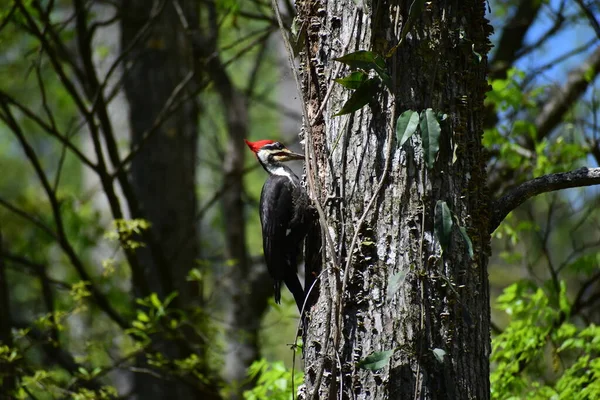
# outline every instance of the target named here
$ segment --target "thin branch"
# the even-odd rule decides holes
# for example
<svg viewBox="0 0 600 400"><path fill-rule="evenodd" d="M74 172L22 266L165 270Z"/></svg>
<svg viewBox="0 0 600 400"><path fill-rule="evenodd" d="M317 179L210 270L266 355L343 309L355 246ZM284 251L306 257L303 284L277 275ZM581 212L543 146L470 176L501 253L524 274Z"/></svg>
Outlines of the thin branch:
<svg viewBox="0 0 600 400"><path fill-rule="evenodd" d="M6 200L0 197L0 205L13 213L30 222L37 227L47 234L52 238L57 240L57 236L55 232L49 227L41 221L34 216L19 208L15 206Z"/></svg>
<svg viewBox="0 0 600 400"><path fill-rule="evenodd" d="M492 203L492 217L489 229L489 233L493 232L510 212L529 199L540 194L568 188L590 186L600 184L600 168L590 168L584 167L573 171L546 175L523 183L511 190L506 194Z"/></svg>
<svg viewBox="0 0 600 400"><path fill-rule="evenodd" d="M1 32L8 23L9 23L12 18L13 15L16 10L16 4L12 4L14 5L11 8L11 9L4 19L0 22L0 30Z"/></svg>
<svg viewBox="0 0 600 400"><path fill-rule="evenodd" d="M188 100L198 93L188 96L180 96L188 84L194 77L196 75L193 70L188 72L188 73L182 80L173 90L163 107L157 115L151 127L141 135L139 142L133 145L130 152L125 156L115 170L111 175L111 179L113 179L124 172L125 169L131 162L153 135L157 133L159 129L166 120L171 117L176 110ZM200 90L208 86L209 81L203 81L199 89Z"/></svg>
<svg viewBox="0 0 600 400"><path fill-rule="evenodd" d="M576 2L580 7L588 19L598 38L600 38L600 24L596 18L593 11L588 7L584 4L583 0L575 0Z"/></svg>
<svg viewBox="0 0 600 400"><path fill-rule="evenodd" d="M139 45L142 40L147 37L147 34L152 26L161 14L167 2L163 0L161 3L154 3L147 21L126 46L121 51L109 68L98 90L99 93L103 93L109 83L111 77L114 72L117 71L119 65L123 64L123 69L127 70L132 67L123 62L127 56L135 47ZM109 94L106 98L108 104L114 96L113 94ZM97 105L97 104L95 100L92 109L92 113ZM90 32L93 33L94 29L94 24L90 28ZM99 98L96 95L96 100ZM124 71L122 75L126 74Z"/></svg>
<svg viewBox="0 0 600 400"><path fill-rule="evenodd" d="M600 71L600 46L598 46L586 61L569 73L566 84L556 92L556 94L548 100L535 120L535 124L537 129L537 138L538 140L547 136L551 131L562 119L564 115L571 107L577 98L583 94Z"/></svg>
<svg viewBox="0 0 600 400"><path fill-rule="evenodd" d="M42 331L30 324L23 321L15 321L13 326L18 329L22 329L27 332L26 336L35 343L40 344L49 361L56 363L74 377L76 377L80 374L79 371L83 366L75 361L75 357L50 338ZM94 377L89 379L78 379L77 384L92 390L99 390L103 385Z"/></svg>
<svg viewBox="0 0 600 400"><path fill-rule="evenodd" d="M123 329L127 329L129 326L128 322L115 310L107 298L98 288L93 282L82 261L77 254L68 239L60 209L60 204L37 155L27 140L21 128L12 114L6 102L1 102L0 105L4 114L5 121L13 133L17 138L27 158L34 170L42 186L50 204L57 232L56 233L58 243L79 275L81 279L89 283L89 287L98 307L104 311L109 317Z"/></svg>
<svg viewBox="0 0 600 400"><path fill-rule="evenodd" d="M521 48L527 33L537 17L543 2L527 0L521 0L514 15L506 24L504 28L493 58L490 63L490 79L501 79L506 77L506 72L517 58L517 53Z"/></svg>
<svg viewBox="0 0 600 400"><path fill-rule="evenodd" d="M15 271L23 274L40 276L40 271L48 269L46 265L38 263L16 254L4 250L0 252L0 257L10 262L9 267L14 269ZM46 282L56 286L57 288L68 291L72 290L72 285L67 282L58 280L51 278L46 275L45 278Z"/></svg>
<svg viewBox="0 0 600 400"><path fill-rule="evenodd" d="M525 91L528 85L537 77L541 74L550 69L555 67L559 64L567 60L572 57L576 56L587 51L598 42L598 38L592 38L580 46L573 48L540 66L532 70L528 74L524 79L522 84L520 86L521 91Z"/></svg>
<svg viewBox="0 0 600 400"><path fill-rule="evenodd" d="M524 56L542 47L542 45L559 32L563 25L566 20L561 11L556 15L554 23L535 43L525 46L518 50L515 56L515 59L519 59Z"/></svg>
<svg viewBox="0 0 600 400"><path fill-rule="evenodd" d="M84 164L94 171L97 171L97 166L80 150L70 141L68 137L64 136L41 118L34 112L4 92L0 91L0 101L5 101L9 104L15 107L28 118L40 127L45 132L56 139L73 153Z"/></svg>
<svg viewBox="0 0 600 400"><path fill-rule="evenodd" d="M265 55L268 48L268 40L266 40L260 44L260 47L258 51L248 80L248 84L246 89L244 92L244 96L247 102L251 96L253 96L259 76L259 72L264 60L266 59Z"/></svg>

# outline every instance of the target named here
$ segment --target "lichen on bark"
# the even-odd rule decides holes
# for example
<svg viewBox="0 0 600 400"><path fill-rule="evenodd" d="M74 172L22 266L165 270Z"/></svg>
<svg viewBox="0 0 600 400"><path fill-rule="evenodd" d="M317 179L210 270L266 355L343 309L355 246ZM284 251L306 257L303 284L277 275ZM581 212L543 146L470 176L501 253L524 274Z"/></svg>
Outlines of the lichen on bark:
<svg viewBox="0 0 600 400"><path fill-rule="evenodd" d="M304 343L306 379L303 394L306 398L327 398L340 395L344 398L488 398L489 306L486 268L489 244L485 160L481 144L483 100L487 86L485 74L489 29L483 0L426 2L403 43L386 61L393 83L392 91L383 89L363 108L349 115L334 117L347 99L349 92L340 85L331 86L332 80L350 72L345 66L338 77L335 58L357 50L369 50L385 56L398 42L403 25L407 23L411 1L383 1L362 8L361 2L333 0L297 2L298 15L307 30L305 51L300 55L304 100L308 107L309 121L305 121L306 142L318 168L314 173L319 187L316 197L326 212L324 231L332 237L338 261L337 265L326 250L318 302L309 309ZM398 148L393 131L398 114L409 109L420 112L428 108L448 116L441 124L440 150L431 170L425 165L420 135L415 134L402 148ZM474 258L468 256L467 245L457 229L453 230L449 248L443 255L434 231L434 209L437 200L444 200L456 217L457 226L465 227L473 243ZM377 371L361 368L359 363L372 353L395 350L386 366ZM394 280L398 290L389 294L388 287ZM322 104L331 85L330 100Z"/></svg>

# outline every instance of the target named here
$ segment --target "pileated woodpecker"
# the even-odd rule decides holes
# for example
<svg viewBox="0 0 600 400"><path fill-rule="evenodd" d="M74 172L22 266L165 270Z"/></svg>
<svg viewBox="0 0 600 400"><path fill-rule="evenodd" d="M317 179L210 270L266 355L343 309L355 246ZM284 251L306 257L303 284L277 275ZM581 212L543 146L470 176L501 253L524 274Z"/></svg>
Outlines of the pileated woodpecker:
<svg viewBox="0 0 600 400"><path fill-rule="evenodd" d="M264 256L267 268L274 281L274 294L276 303L280 303L281 281L285 284L293 295L299 310L302 311L305 295L297 275L297 258L303 240L306 234L311 216L308 196L299 179L283 162L304 159L303 155L292 152L280 143L270 140L263 140L252 142L245 140L250 149L255 153L259 162L270 175L262 188L260 203L260 217L262 228Z"/></svg>

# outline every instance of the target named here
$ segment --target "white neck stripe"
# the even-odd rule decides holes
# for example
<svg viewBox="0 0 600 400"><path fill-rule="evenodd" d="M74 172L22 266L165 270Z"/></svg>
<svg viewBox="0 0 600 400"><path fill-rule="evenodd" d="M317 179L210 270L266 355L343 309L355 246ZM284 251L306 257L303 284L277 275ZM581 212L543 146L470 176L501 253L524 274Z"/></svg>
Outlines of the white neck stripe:
<svg viewBox="0 0 600 400"><path fill-rule="evenodd" d="M278 166L271 167L269 172L274 175L282 176L287 177L294 185L294 182L291 175L291 171L281 165L276 165Z"/></svg>

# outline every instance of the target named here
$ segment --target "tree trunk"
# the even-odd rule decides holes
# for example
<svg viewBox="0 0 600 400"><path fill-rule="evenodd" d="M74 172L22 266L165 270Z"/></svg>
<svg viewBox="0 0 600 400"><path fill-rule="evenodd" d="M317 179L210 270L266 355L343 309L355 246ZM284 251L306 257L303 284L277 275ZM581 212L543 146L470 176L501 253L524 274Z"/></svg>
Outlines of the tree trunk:
<svg viewBox="0 0 600 400"><path fill-rule="evenodd" d="M485 157L481 143L484 95L487 90L486 68L491 28L485 18L485 0L396 1L366 2L347 0L297 2L299 23L306 31L307 44L301 57L302 88L309 121L305 121L306 144L313 159L314 194L324 209L325 224L324 261L318 300L309 311L305 340L305 386L302 398L405 399L489 399L489 307L487 267L489 250L488 215L489 201L486 188ZM324 99L333 79L349 74L348 66L337 76L335 58L360 50L368 50L383 56L391 79L391 90L382 84L368 105L351 114L334 117L352 92L335 83L329 100ZM397 117L408 109L421 113L430 107L442 126L438 151L430 169L425 161L428 153L419 130L400 148L395 133ZM435 216L441 212L443 200L456 218L443 254ZM376 354L382 365L362 361L369 355L386 350L392 355ZM473 258L469 257L469 248L458 227L464 227L472 243ZM407 23L412 25L403 43L393 52ZM411 2L416 12L408 19ZM317 111L327 101L322 116Z"/></svg>
<svg viewBox="0 0 600 400"><path fill-rule="evenodd" d="M125 92L129 103L132 149L140 148L131 163L131 173L136 194L139 198L145 216L152 224L151 230L154 241L138 251L150 292L154 292L163 298L174 291L178 292L177 303L178 307L188 307L202 300L198 287L191 287L186 277L198 257L199 240L196 221L195 177L198 118L199 110L193 94L195 89L194 79L189 79L175 98L170 99L187 76L194 72L194 64L191 46L172 2L167 2L162 11L156 15L156 9L146 0L123 2L121 49L126 52L128 70L125 74ZM149 374L136 374L136 393L138 399L194 399L200 394L180 382L158 379ZM188 356L180 346L157 338L159 348L171 359L180 359ZM179 1L187 21L199 22L199 6L195 1ZM175 100L184 102L175 110L165 110L166 105Z"/></svg>

